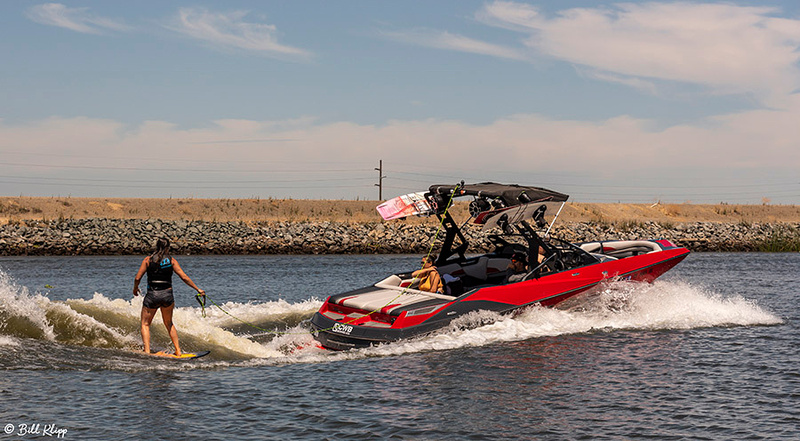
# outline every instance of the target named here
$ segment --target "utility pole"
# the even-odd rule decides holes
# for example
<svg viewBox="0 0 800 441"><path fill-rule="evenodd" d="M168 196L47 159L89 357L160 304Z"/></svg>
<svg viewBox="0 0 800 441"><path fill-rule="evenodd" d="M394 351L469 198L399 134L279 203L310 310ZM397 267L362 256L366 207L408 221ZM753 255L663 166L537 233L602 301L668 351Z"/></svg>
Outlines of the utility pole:
<svg viewBox="0 0 800 441"><path fill-rule="evenodd" d="M381 201L383 200L382 195L382 181L386 176L383 175L382 166L382 160L379 160L379 167L374 169L375 170L379 172L378 180L378 184L373 184L379 188L379 200Z"/></svg>

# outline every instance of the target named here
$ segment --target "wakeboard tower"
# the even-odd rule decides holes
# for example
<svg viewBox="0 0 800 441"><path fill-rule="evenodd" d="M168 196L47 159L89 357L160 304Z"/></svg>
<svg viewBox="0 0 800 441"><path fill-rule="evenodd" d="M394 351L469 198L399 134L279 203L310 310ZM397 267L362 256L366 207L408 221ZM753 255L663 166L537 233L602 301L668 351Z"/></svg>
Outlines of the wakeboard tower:
<svg viewBox="0 0 800 441"><path fill-rule="evenodd" d="M372 285L328 297L311 321L313 336L325 349L344 350L400 340L432 332L473 311L486 310L504 314L535 304L553 306L573 296L596 289L603 281L616 278L651 282L684 259L690 251L667 240L606 240L572 244L549 236L554 219L548 223L545 217L557 209L556 219L569 195L542 188L490 182L466 185L462 183L455 185L432 185L428 190L397 197L376 207L385 220L415 216L436 216L445 232L435 265L446 286L441 294L419 290L419 280L413 277L411 271L395 273ZM469 243L448 209L456 198L470 198L469 215L473 224L481 225L494 249L489 253L473 256L467 254ZM508 284L506 277L511 259L516 253L529 256L529 264L520 280ZM541 263L536 257L543 251Z"/></svg>

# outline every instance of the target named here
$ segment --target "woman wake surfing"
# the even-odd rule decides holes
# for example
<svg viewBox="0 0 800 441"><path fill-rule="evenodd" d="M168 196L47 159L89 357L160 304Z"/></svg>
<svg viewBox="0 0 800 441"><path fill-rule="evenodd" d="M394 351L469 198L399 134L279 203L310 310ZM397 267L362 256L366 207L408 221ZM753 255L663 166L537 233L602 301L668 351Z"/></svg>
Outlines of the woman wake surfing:
<svg viewBox="0 0 800 441"><path fill-rule="evenodd" d="M159 238L156 243L156 251L151 255L144 258L135 277L133 292L134 297L140 295L139 284L143 276L147 273L147 291L143 301L141 315L141 331L143 343L143 350L146 354L150 354L150 326L156 313L160 308L164 324L175 349L175 355L179 357L183 354L180 348L177 330L172 321L173 311L175 305L172 286L172 278L173 272L189 286L197 291L199 296L205 296L205 291L200 289L181 268L177 260L170 256L170 241L165 238Z"/></svg>

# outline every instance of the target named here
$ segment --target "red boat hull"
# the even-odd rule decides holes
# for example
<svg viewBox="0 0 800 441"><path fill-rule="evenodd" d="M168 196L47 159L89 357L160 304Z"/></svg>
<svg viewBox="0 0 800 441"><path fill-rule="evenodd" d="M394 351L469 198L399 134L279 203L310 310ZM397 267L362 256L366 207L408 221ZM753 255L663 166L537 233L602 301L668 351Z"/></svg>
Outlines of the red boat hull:
<svg viewBox="0 0 800 441"><path fill-rule="evenodd" d="M570 297L587 291L607 279L618 279L651 282L682 261L690 252L684 248L678 248L657 253L640 255L565 271L555 274L510 285L483 288L464 300L469 301L499 301L518 307L539 303L545 306L552 306Z"/></svg>
<svg viewBox="0 0 800 441"><path fill-rule="evenodd" d="M679 263L689 254L689 250L675 246L666 242L662 251L643 254L591 264L550 274L517 283L480 287L452 299L433 299L415 307L388 312L397 305L388 304L374 311L360 310L344 306L345 300L369 292L370 287L337 296L331 296L314 316L311 322L317 340L326 348L338 350L369 346L374 344L395 341L431 332L446 326L454 319L472 311L485 310L506 313L534 304L553 306L569 298L592 290L606 280L628 280L651 282Z"/></svg>

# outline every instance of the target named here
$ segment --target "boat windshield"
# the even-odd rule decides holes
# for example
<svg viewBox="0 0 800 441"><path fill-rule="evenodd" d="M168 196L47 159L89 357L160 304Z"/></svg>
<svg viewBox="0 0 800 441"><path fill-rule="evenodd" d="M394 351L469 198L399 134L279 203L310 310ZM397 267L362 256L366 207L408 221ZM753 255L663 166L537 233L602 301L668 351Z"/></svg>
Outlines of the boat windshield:
<svg viewBox="0 0 800 441"><path fill-rule="evenodd" d="M540 266L542 268L534 268L534 271L546 268L551 271L557 272L600 262L599 259L573 244L557 238L550 238L542 242L545 250L545 259Z"/></svg>

